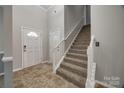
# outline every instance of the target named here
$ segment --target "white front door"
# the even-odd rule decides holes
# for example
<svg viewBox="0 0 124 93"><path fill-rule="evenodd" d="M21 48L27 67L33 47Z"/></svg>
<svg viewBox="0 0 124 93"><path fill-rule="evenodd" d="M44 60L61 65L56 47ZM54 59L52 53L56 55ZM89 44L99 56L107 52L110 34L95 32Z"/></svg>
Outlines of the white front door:
<svg viewBox="0 0 124 93"><path fill-rule="evenodd" d="M41 36L40 32L28 29L25 29L24 27L22 34L23 32L22 36L23 44L22 43L23 47L22 45L23 49L23 68L38 64L39 63L41 62L41 55L42 57L41 52L42 54L41 47Z"/></svg>

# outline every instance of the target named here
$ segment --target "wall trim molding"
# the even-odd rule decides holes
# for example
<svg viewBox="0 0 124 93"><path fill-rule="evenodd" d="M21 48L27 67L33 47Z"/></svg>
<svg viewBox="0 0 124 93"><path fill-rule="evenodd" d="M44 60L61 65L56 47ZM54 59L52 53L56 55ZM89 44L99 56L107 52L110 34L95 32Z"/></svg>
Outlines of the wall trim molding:
<svg viewBox="0 0 124 93"><path fill-rule="evenodd" d="M24 69L22 68L17 68L12 71L14 72Z"/></svg>
<svg viewBox="0 0 124 93"><path fill-rule="evenodd" d="M22 68L15 68L17 69L13 69L13 73L14 72L24 69ZM4 75L4 73L0 73L0 76Z"/></svg>
<svg viewBox="0 0 124 93"><path fill-rule="evenodd" d="M46 61L42 61L41 63L50 63L49 60L44 60Z"/></svg>
<svg viewBox="0 0 124 93"><path fill-rule="evenodd" d="M49 10L50 9L55 7L55 5L52 5L46 9L40 5L41 10L42 10L47 13Z"/></svg>
<svg viewBox="0 0 124 93"><path fill-rule="evenodd" d="M96 80L95 79L95 83L98 83L108 88L116 88L116 87L111 85L104 82L103 82ZM94 87L95 87L95 86L94 85Z"/></svg>
<svg viewBox="0 0 124 93"><path fill-rule="evenodd" d="M40 9L44 11L45 12L47 12L47 9L46 9L39 5Z"/></svg>

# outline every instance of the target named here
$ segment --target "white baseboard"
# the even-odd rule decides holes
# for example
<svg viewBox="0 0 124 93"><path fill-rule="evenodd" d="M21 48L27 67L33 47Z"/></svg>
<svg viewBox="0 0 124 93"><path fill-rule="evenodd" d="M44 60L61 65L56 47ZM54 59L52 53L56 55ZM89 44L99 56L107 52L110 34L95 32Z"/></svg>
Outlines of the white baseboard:
<svg viewBox="0 0 124 93"><path fill-rule="evenodd" d="M60 60L55 69L53 72L54 73L56 73L56 71L59 67L63 60L65 56L65 54Z"/></svg>
<svg viewBox="0 0 124 93"><path fill-rule="evenodd" d="M13 73L14 72L24 69L22 68L16 68L18 69L13 69ZM4 75L4 73L0 73L0 76Z"/></svg>
<svg viewBox="0 0 124 93"><path fill-rule="evenodd" d="M108 88L116 88L116 87L111 85L104 82L103 82L96 80L95 79L95 83L101 84L102 85Z"/></svg>
<svg viewBox="0 0 124 93"><path fill-rule="evenodd" d="M44 60L46 61L42 61L41 63L50 63L49 60Z"/></svg>
<svg viewBox="0 0 124 93"><path fill-rule="evenodd" d="M95 80L91 80L87 79L86 81L85 88L95 88Z"/></svg>
<svg viewBox="0 0 124 93"><path fill-rule="evenodd" d="M21 68L17 68L12 71L14 72L24 69L22 66ZM42 61L41 63L49 63L49 61L47 59L46 61ZM38 64L40 64L39 62ZM36 63L36 65L37 65L37 64ZM33 66L33 65L32 64L32 66ZM26 68L27 68L27 67L26 66Z"/></svg>
<svg viewBox="0 0 124 93"><path fill-rule="evenodd" d="M14 72L24 69L25 68L15 68L17 69L13 69L13 73ZM41 63L49 63L49 61L47 59L46 61L42 61ZM0 76L4 75L4 73L0 73Z"/></svg>
<svg viewBox="0 0 124 93"><path fill-rule="evenodd" d="M13 72L14 72L24 69L22 68L16 68L18 69L14 69Z"/></svg>

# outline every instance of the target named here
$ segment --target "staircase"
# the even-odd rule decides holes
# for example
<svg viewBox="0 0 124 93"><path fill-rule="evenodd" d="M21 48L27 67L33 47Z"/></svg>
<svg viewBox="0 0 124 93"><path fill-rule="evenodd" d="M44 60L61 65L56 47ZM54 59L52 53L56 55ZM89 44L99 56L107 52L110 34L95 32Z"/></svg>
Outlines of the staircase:
<svg viewBox="0 0 124 93"><path fill-rule="evenodd" d="M56 73L62 77L70 82L71 82L77 86L82 88L85 87L86 80L87 76L87 58L88 60L87 55L87 48L90 42L90 25L85 26L83 27L73 43L71 47L67 53L66 56L60 66L57 70Z"/></svg>

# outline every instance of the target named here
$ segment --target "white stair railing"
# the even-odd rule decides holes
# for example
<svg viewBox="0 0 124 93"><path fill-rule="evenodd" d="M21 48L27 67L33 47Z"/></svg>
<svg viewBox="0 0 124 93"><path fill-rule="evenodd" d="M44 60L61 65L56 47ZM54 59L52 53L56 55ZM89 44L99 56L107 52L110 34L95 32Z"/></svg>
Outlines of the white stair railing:
<svg viewBox="0 0 124 93"><path fill-rule="evenodd" d="M87 50L88 60L88 67L87 76L86 87L89 88L93 88L95 85L95 76L96 68L96 64L94 60L94 56L95 44L96 41L94 36L91 36L91 40L90 45L89 45Z"/></svg>
<svg viewBox="0 0 124 93"><path fill-rule="evenodd" d="M4 72L4 82L3 80L4 84L3 87L6 88L12 88L13 86L13 58L11 57L4 57L4 52L0 52L0 62L3 62L4 68L3 72L4 70L3 74Z"/></svg>
<svg viewBox="0 0 124 93"><path fill-rule="evenodd" d="M51 60L52 58L53 66L53 72L56 73L57 68L58 68L66 55L66 54L70 48L75 39L79 33L81 29L84 25L83 26L84 18L85 17L80 17L82 18L78 21L80 22L76 22L78 23L74 26L73 26L72 30L67 36L64 40L63 40L53 49L52 54L53 54ZM65 45L66 43L68 47L66 48L65 49Z"/></svg>
<svg viewBox="0 0 124 93"><path fill-rule="evenodd" d="M64 52L65 40L63 40L54 48L53 53L53 72L56 73L57 68L58 68L62 61L64 57Z"/></svg>

